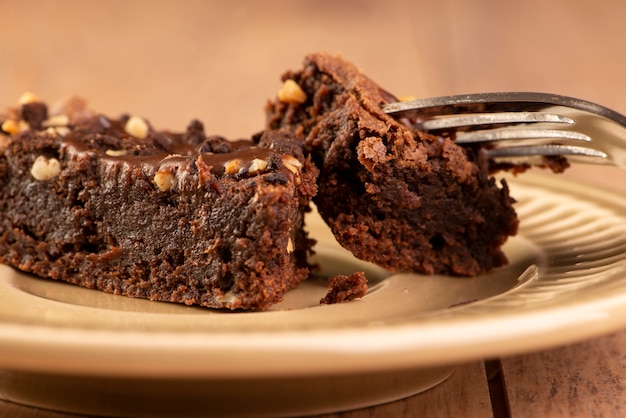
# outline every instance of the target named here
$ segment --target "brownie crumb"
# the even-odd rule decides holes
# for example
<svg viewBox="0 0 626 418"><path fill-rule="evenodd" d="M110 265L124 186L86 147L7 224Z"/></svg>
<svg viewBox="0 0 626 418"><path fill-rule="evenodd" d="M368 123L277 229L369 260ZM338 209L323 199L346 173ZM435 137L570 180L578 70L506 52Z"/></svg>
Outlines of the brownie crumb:
<svg viewBox="0 0 626 418"><path fill-rule="evenodd" d="M320 304L333 304L351 301L363 297L367 292L367 279L365 276L364 272L355 272L348 276L344 275L339 275L329 278L328 283L328 293L320 300Z"/></svg>

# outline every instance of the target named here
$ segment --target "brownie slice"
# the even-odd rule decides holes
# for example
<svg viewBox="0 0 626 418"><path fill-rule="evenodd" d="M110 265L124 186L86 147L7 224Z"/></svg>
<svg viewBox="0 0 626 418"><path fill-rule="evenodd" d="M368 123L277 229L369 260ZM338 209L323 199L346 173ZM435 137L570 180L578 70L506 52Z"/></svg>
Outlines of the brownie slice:
<svg viewBox="0 0 626 418"><path fill-rule="evenodd" d="M27 272L121 295L217 308L264 309L281 300L284 293L308 277L307 253L313 244L303 229L303 217L317 188L316 179L318 171L303 154L301 144L285 131L271 130L244 141L230 141L218 136L207 136L200 121L192 121L184 133L174 133L154 130L144 119L126 115L114 118L90 112L78 101L70 102L56 114L50 114L47 105L30 97L21 107L11 110L0 119L0 261Z"/></svg>
<svg viewBox="0 0 626 418"><path fill-rule="evenodd" d="M381 109L381 105L398 100L382 89L354 66L340 57L327 54L313 54L306 57L302 69L285 73L282 78L285 83L278 98L267 104L267 128L272 129L288 129L305 143L306 150L320 170L319 192L314 201L339 242L356 256L394 271L405 270L431 274L436 273L471 276L505 264L507 260L501 248L507 238L517 232L518 222L506 182L497 183L489 174L488 162L481 154L459 147L451 139L424 134L388 116Z"/></svg>

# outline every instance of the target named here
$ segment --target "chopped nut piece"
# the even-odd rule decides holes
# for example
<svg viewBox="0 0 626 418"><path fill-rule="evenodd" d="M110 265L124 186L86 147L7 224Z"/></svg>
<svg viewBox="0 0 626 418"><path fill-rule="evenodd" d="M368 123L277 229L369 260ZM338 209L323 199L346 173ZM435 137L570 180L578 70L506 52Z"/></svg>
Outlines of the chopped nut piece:
<svg viewBox="0 0 626 418"><path fill-rule="evenodd" d="M135 116L131 116L128 120L125 126L125 131L129 134L139 139L144 139L148 136L149 128L147 122L143 118Z"/></svg>
<svg viewBox="0 0 626 418"><path fill-rule="evenodd" d="M256 174L263 171L267 168L268 164L268 161L257 158L256 158L254 159L253 159L248 170L249 175L250 174Z"/></svg>
<svg viewBox="0 0 626 418"><path fill-rule="evenodd" d="M58 135L62 137L65 137L70 131L69 127L64 126L52 127L53 126L49 127L44 131L40 132L44 132L49 135Z"/></svg>
<svg viewBox="0 0 626 418"><path fill-rule="evenodd" d="M294 250L294 246L292 241L290 237L288 240L286 249L288 253L292 253Z"/></svg>
<svg viewBox="0 0 626 418"><path fill-rule="evenodd" d="M55 115L50 117L42 122L42 127L46 128L49 127L67 126L69 123L69 118L67 115L61 114L59 115Z"/></svg>
<svg viewBox="0 0 626 418"><path fill-rule="evenodd" d="M239 301L239 297L238 297L231 291L229 291L225 293L220 297L219 297L221 302L228 304L232 304Z"/></svg>
<svg viewBox="0 0 626 418"><path fill-rule="evenodd" d="M169 171L160 171L155 174L154 179L153 179L158 188L162 191L169 191L174 186L175 182L175 175Z"/></svg>
<svg viewBox="0 0 626 418"><path fill-rule="evenodd" d="M60 174L61 170L60 162L55 158L49 158L39 155L35 160L31 168L31 174L36 180L41 181L45 181L50 180L54 178Z"/></svg>
<svg viewBox="0 0 626 418"><path fill-rule="evenodd" d="M225 174L229 175L233 175L238 174L242 167L240 159L234 159L229 161L224 164Z"/></svg>
<svg viewBox="0 0 626 418"><path fill-rule="evenodd" d="M127 154L127 151L122 149L120 150L116 150L110 149L105 151L105 154L109 156L117 157L118 156L122 156Z"/></svg>
<svg viewBox="0 0 626 418"><path fill-rule="evenodd" d="M301 181L300 176L300 170L302 167L302 163L293 156L283 156L282 160L285 167L294 174L296 184L300 184Z"/></svg>
<svg viewBox="0 0 626 418"><path fill-rule="evenodd" d="M26 92L22 94L18 100L19 105L24 105L30 103L37 102L40 100L33 93L29 92Z"/></svg>
<svg viewBox="0 0 626 418"><path fill-rule="evenodd" d="M283 165L288 169L295 174L298 174L299 170L302 168L302 164L299 160L292 156L283 156L282 161L283 159Z"/></svg>
<svg viewBox="0 0 626 418"><path fill-rule="evenodd" d="M4 121L0 127L1 131L11 134L15 134L29 130L30 128L29 124L23 120L18 121L11 119L9 119Z"/></svg>
<svg viewBox="0 0 626 418"><path fill-rule="evenodd" d="M278 93L278 99L283 102L290 103L304 103L307 99L307 95L302 89L295 81L291 79L287 79Z"/></svg>
<svg viewBox="0 0 626 418"><path fill-rule="evenodd" d="M70 130L67 126L59 126L54 128L55 132L62 137L65 137L68 133L69 135Z"/></svg>
<svg viewBox="0 0 626 418"><path fill-rule="evenodd" d="M1 130L4 132L11 134L15 134L19 133L21 129L20 128L19 123L14 120L10 119L5 121L4 121L1 126Z"/></svg>

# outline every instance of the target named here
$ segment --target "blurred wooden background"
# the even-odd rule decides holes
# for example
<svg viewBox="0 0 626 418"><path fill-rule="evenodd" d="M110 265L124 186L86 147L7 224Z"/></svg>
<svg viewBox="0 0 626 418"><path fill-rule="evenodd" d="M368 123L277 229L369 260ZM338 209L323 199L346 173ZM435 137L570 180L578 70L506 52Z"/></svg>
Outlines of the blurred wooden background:
<svg viewBox="0 0 626 418"><path fill-rule="evenodd" d="M98 1L66 0L0 0L0 106L12 104L27 90L52 103L76 94L87 98L93 107L113 115L128 111L149 118L158 128L183 129L191 118L202 118L208 131L232 137L247 136L263 127L263 104L279 88L279 76L287 69L299 67L304 54L315 51L340 52L388 90L398 94L420 97L460 93L509 90L544 91L576 96L600 103L626 114L626 47L625 2L617 0L546 1L504 2L497 0L380 1L360 0L238 0L224 1L104 0ZM585 169L582 177L601 178L603 170ZM626 177L618 172L616 185L626 184ZM568 175L576 176L578 168Z"/></svg>
<svg viewBox="0 0 626 418"><path fill-rule="evenodd" d="M547 1L503 2L498 0L378 1L356 0L237 0L225 1L101 0L96 2L77 0L0 0L0 35L0 99L3 104L13 103L21 93L29 89L50 102L74 94L84 95L97 108L114 113L128 110L145 115L162 127L184 126L190 117L202 117L213 130L230 135L246 135L262 126L262 107L266 99L275 94L280 74L288 68L298 68L305 53L316 51L340 52L389 90L399 94L423 96L498 90L537 90L571 95L599 102L626 113L625 40L626 3L616 0Z"/></svg>

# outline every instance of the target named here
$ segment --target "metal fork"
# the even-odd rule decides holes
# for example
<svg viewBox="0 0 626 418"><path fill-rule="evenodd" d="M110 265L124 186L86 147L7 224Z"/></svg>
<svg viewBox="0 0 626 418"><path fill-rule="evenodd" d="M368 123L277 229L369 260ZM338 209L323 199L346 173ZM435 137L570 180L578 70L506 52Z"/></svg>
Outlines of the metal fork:
<svg viewBox="0 0 626 418"><path fill-rule="evenodd" d="M466 145L479 144L489 158L519 161L539 159L548 156L567 156L568 160L590 163L610 164L626 170L626 116L598 104L575 98L552 94L528 92L510 92L506 93L485 93L438 97L386 104L382 109L389 115L407 121L415 128L440 135L449 135L459 144Z"/></svg>

